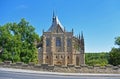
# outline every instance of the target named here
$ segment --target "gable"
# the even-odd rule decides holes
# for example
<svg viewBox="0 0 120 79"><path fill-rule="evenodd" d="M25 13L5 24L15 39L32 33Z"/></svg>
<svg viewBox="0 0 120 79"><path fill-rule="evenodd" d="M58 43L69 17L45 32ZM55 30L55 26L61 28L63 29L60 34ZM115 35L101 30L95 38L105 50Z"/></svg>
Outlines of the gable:
<svg viewBox="0 0 120 79"><path fill-rule="evenodd" d="M60 22L57 17L53 17L52 25L51 26L48 30L48 32L61 33L63 33L64 32L62 24Z"/></svg>

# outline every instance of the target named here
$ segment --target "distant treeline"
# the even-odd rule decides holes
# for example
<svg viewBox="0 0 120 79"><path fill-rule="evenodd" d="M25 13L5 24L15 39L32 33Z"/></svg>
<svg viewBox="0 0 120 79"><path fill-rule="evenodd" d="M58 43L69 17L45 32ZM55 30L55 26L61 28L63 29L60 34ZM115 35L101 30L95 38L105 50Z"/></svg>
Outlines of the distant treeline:
<svg viewBox="0 0 120 79"><path fill-rule="evenodd" d="M109 57L109 53L105 52L102 52L98 53L85 53L85 63L88 65L92 65L90 66L97 65L104 66L108 64Z"/></svg>
<svg viewBox="0 0 120 79"><path fill-rule="evenodd" d="M110 52L106 52L96 53L85 53L85 63L88 65L97 65L104 66L108 64L114 65L115 66L120 65L120 36L116 37L115 38L115 45L119 46L118 47L118 48L113 47Z"/></svg>

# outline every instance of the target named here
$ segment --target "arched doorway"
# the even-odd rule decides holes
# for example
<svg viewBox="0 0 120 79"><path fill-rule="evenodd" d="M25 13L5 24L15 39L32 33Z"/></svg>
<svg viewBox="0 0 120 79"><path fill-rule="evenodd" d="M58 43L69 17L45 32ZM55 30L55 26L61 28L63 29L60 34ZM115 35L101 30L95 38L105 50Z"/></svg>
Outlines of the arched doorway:
<svg viewBox="0 0 120 79"><path fill-rule="evenodd" d="M58 65L62 65L62 62L61 61L57 61L56 64Z"/></svg>
<svg viewBox="0 0 120 79"><path fill-rule="evenodd" d="M79 66L79 63L80 61L78 56L76 56L76 65Z"/></svg>

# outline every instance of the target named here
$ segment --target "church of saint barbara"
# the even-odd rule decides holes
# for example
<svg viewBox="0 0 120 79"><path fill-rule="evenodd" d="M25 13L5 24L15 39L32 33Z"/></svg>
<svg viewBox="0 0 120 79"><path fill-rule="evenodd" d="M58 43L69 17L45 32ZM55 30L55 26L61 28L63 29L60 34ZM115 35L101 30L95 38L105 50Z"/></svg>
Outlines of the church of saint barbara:
<svg viewBox="0 0 120 79"><path fill-rule="evenodd" d="M57 16L53 15L55 14L53 12L52 23L50 27L47 31L43 31L42 38L41 46L38 49L38 60L39 64L43 64L54 65L52 66L57 65L62 65L67 66L68 64L72 64L76 66L80 66L81 64L85 64L84 44L84 38L83 33L79 34L76 38L76 36L74 36L74 32L72 28L71 31L72 32L67 32L66 30L60 22Z"/></svg>

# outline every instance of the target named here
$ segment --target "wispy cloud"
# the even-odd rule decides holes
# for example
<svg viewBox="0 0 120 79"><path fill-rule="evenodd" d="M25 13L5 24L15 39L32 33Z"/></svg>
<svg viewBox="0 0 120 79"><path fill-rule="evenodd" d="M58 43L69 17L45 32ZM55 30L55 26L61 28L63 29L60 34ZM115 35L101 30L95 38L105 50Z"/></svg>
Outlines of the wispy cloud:
<svg viewBox="0 0 120 79"><path fill-rule="evenodd" d="M29 7L26 5L22 4L20 5L19 5L15 8L20 9L27 9Z"/></svg>

